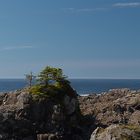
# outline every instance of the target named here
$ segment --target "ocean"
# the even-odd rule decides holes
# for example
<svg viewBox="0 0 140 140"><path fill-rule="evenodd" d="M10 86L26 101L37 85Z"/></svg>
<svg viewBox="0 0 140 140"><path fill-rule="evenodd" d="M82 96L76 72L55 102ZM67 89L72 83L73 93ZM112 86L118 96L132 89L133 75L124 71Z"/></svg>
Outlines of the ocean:
<svg viewBox="0 0 140 140"><path fill-rule="evenodd" d="M139 90L140 88L140 79L108 79L70 79L71 85L77 92L79 94L91 94L105 92L109 90L109 89L120 88L129 88L133 90ZM23 88L23 87L27 86L27 84L26 80L22 79L0 79L0 92L4 92L11 91Z"/></svg>

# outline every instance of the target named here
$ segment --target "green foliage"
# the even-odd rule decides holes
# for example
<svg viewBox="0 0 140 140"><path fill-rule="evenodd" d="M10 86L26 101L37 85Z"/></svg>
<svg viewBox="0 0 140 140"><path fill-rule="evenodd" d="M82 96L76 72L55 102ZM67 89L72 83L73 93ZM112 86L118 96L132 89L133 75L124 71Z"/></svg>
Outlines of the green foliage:
<svg viewBox="0 0 140 140"><path fill-rule="evenodd" d="M59 88L55 87L57 86L52 85L48 85L47 88L43 85L35 85L33 86L29 89L30 93L34 95L34 97L33 95L34 100L38 100L44 98L51 98L54 102L64 104L60 101L63 101L63 98L66 93L63 89Z"/></svg>
<svg viewBox="0 0 140 140"><path fill-rule="evenodd" d="M64 73L63 72L62 69L58 68L55 68L48 66L46 68L41 71L38 77L38 79L39 83L44 85L47 86L51 83L55 84L60 81L63 80L65 80L66 76L62 74Z"/></svg>
<svg viewBox="0 0 140 140"><path fill-rule="evenodd" d="M48 66L46 68L41 71L39 75L37 81L38 79L38 83L30 88L29 91L31 93L37 96L37 98L40 97L48 97L54 99L56 99L60 101L69 90L70 85L68 84L70 83L67 79L66 81L66 77L67 76L63 75L63 73L62 69L58 68L55 68Z"/></svg>
<svg viewBox="0 0 140 140"><path fill-rule="evenodd" d="M40 85L35 85L33 86L29 89L30 94L31 93L34 94L38 94L38 95L43 93L44 92L43 89L44 91L44 86Z"/></svg>

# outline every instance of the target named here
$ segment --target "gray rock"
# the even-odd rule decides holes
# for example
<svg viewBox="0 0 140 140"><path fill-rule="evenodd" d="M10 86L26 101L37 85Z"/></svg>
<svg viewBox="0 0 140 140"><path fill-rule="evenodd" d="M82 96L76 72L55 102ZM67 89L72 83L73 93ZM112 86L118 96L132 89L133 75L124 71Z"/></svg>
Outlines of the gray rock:
<svg viewBox="0 0 140 140"><path fill-rule="evenodd" d="M63 104L63 98L59 101L58 99L54 99L51 97L47 98L41 97L36 100L35 96L33 93L32 95L24 90L19 90L21 91L16 91L5 94L0 95L0 140L34 140L37 135L37 140L44 140L48 139L53 140L57 140L63 139L64 135L65 128L67 128L71 133L71 126L67 124L66 126L66 119L68 123L69 122L73 119L73 116L75 116L79 113L75 112L76 111L78 106L76 105L78 101L74 97L70 97L68 94L66 104ZM65 134L66 136L68 132L66 130ZM73 112L74 115L70 116ZM62 93L58 93L56 94L60 94ZM77 119L77 117L74 118Z"/></svg>
<svg viewBox="0 0 140 140"><path fill-rule="evenodd" d="M130 117L129 120L129 124L133 125L137 125L140 126L140 111L139 110L135 111Z"/></svg>
<svg viewBox="0 0 140 140"><path fill-rule="evenodd" d="M48 140L49 134L38 134L37 136L37 140Z"/></svg>
<svg viewBox="0 0 140 140"><path fill-rule="evenodd" d="M97 127L93 132L91 135L90 140L96 140L96 136L99 129L99 127Z"/></svg>
<svg viewBox="0 0 140 140"><path fill-rule="evenodd" d="M29 104L31 103L32 99L32 98L31 94L24 92L23 92L17 96L17 104L20 109L23 109L24 107L24 105Z"/></svg>
<svg viewBox="0 0 140 140"><path fill-rule="evenodd" d="M74 112L78 105L78 100L77 102L76 98L70 98L69 96L65 95L64 100L65 110L68 115L70 115Z"/></svg>
<svg viewBox="0 0 140 140"><path fill-rule="evenodd" d="M136 126L122 125L110 125L110 126L106 128L103 131L103 128L96 129L93 133L92 132L91 139L89 140L121 140L125 139L132 140L130 139L139 140L140 138L140 128L139 126L135 127Z"/></svg>

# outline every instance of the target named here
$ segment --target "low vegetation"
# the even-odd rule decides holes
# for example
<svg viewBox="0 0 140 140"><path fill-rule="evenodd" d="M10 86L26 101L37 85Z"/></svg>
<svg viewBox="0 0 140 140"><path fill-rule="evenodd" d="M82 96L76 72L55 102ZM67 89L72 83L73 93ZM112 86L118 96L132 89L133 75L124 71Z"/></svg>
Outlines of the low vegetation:
<svg viewBox="0 0 140 140"><path fill-rule="evenodd" d="M58 68L55 68L53 67L48 66L46 67L40 72L38 76L36 76L36 84L34 85L30 84L32 83L31 78L34 75L28 75L29 83L29 92L32 94L36 95L37 99L39 97L57 97L57 99L58 99L62 98L65 94L69 94L70 93L72 89L70 85L70 83L67 79L67 78L63 73L62 69Z"/></svg>

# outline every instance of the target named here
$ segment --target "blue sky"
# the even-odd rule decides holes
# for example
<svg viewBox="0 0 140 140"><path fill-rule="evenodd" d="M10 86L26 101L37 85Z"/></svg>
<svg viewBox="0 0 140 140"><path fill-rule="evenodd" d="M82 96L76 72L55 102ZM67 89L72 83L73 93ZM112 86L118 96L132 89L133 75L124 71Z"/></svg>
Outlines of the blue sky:
<svg viewBox="0 0 140 140"><path fill-rule="evenodd" d="M65 74L72 78L140 78L140 0L66 0L1 0L0 3L0 78L19 78L24 77L24 74L32 71L36 74L44 67L48 65L62 68Z"/></svg>

